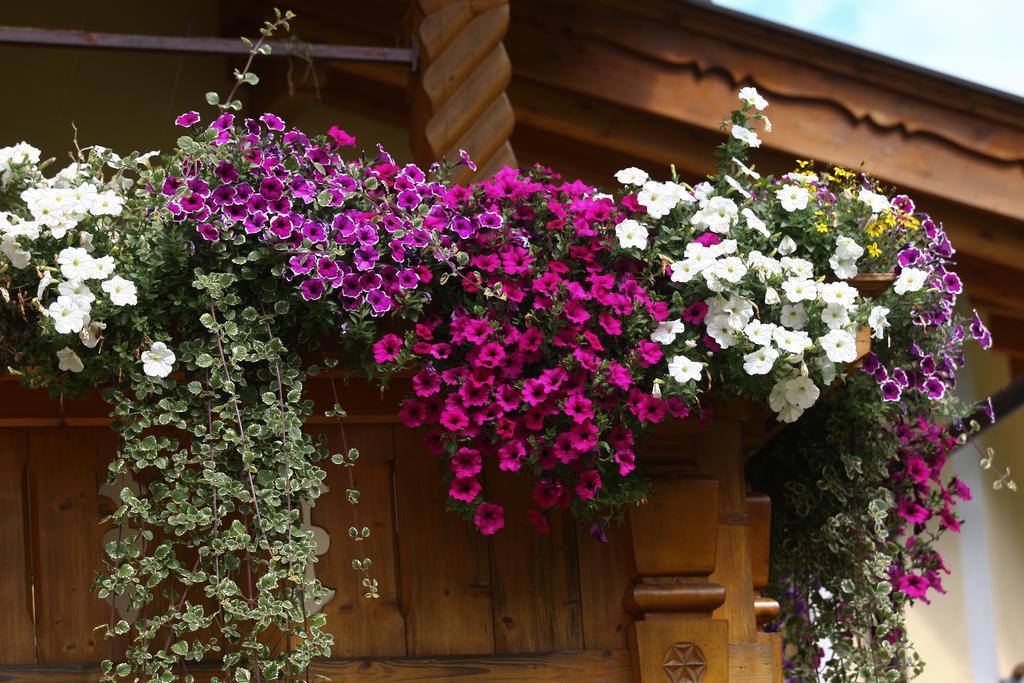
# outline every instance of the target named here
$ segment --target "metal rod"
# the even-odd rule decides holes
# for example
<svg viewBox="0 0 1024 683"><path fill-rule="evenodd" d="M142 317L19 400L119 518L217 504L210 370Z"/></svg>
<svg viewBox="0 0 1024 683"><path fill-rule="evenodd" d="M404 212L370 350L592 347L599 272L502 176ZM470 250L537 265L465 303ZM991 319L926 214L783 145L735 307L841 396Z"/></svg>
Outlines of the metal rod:
<svg viewBox="0 0 1024 683"><path fill-rule="evenodd" d="M237 39L213 37L192 37L131 34L0 26L0 43L39 46L188 53L225 54L248 54L250 48ZM350 46L271 41L272 56L300 55L323 60L384 62L414 64L415 56L413 49L364 46Z"/></svg>

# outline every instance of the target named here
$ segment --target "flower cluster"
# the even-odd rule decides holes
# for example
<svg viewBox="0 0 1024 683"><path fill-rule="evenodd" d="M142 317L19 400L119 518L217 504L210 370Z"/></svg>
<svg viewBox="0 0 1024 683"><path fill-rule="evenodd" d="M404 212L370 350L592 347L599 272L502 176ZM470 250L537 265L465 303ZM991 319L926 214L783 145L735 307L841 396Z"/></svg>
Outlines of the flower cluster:
<svg viewBox="0 0 1024 683"><path fill-rule="evenodd" d="M581 518L605 521L619 505L636 499L642 489L626 478L635 467L634 432L643 425L689 414L688 404L681 397L661 398L658 386L645 381L646 370L664 360L661 347L647 337L668 318L668 306L648 291L654 269L621 247L607 227L615 224L621 210L613 200L580 183L567 183L541 169L530 176L508 169L470 188L454 188L447 197L454 218L437 208L425 220L440 232L456 231L465 263L440 301L450 308L418 325L403 338L389 333L373 347L376 362L403 363L414 358L420 369L413 379L414 396L404 402L401 413L407 426L429 425L427 437L433 453L449 457L451 473L450 498L488 535L503 525L500 507L487 503L482 478L487 461L503 472L529 471L533 476L535 509L528 515L539 532L547 531L546 512L568 506Z"/></svg>
<svg viewBox="0 0 1024 683"><path fill-rule="evenodd" d="M135 283L117 272L118 265L113 254L119 250L116 227L125 203L123 192L132 183L120 172L126 163L107 149L95 147L80 153L80 158L51 177L43 176L39 151L24 142L0 150L0 178L9 201L0 212L0 250L12 270L4 288L16 292L38 310L45 334L55 333L56 361L59 370L80 374L86 367L79 353L83 347L96 353L107 326L104 319L123 307L134 306L139 299ZM151 155L135 156L129 165L145 164ZM118 170L111 179L104 180L104 167ZM70 344L65 337L75 335L80 343Z"/></svg>
<svg viewBox="0 0 1024 683"><path fill-rule="evenodd" d="M900 423L894 430L900 445L897 458L890 464L893 489L897 497L893 520L897 536L901 539L902 551L899 562L893 565L890 571L892 584L909 598L927 600L929 590L943 592L941 575L949 572L933 545L935 538L944 531L960 531L961 522L954 512L957 500L971 500L970 488L955 477L944 483L943 469L950 455L960 444L944 425L928 421L923 415L914 420Z"/></svg>
<svg viewBox="0 0 1024 683"><path fill-rule="evenodd" d="M750 126L760 119L771 130L763 112L768 103L749 87L740 94L741 107L731 116L732 138L719 152L725 160L719 174L692 187L676 181L654 181L642 169L625 169L616 175L635 210L616 227L621 246L649 259L663 259L678 317L664 323L652 338L666 346L668 378L686 385L704 366L751 397L765 398L782 422L795 422L836 379L842 368L860 359L868 345L868 335L885 340L893 315L917 327L921 339L906 346L926 361L923 368L913 373L895 368L895 378L871 355L866 364L877 376L885 400L896 400L908 385L936 401L947 394L960 361L956 352L965 334L952 313L962 284L949 265L952 248L942 228L918 212L905 194L888 199L873 180L838 168L820 174L808 163L780 177L763 177L745 162L748 149L760 143ZM877 301L859 292L861 269L895 279L890 289ZM977 317L971 326L973 336L987 346L987 334ZM919 350L929 345L945 345L930 356Z"/></svg>
<svg viewBox="0 0 1024 683"><path fill-rule="evenodd" d="M204 132L196 111L178 116L176 124L193 130L198 138L218 151L213 169L185 160L178 173L167 176L161 189L174 220L191 226L206 241L258 239L289 254L283 276L296 283L306 301L335 297L347 311L365 310L374 317L409 307L415 292L431 280L431 270L425 265L433 249L444 247L424 224L421 215L444 200L446 189L440 182L428 181L423 171L413 164L400 166L383 150L372 160L349 160L341 153L356 140L335 126L325 138L313 140L297 129L288 130L283 120L270 113L236 122L234 113L222 113Z"/></svg>

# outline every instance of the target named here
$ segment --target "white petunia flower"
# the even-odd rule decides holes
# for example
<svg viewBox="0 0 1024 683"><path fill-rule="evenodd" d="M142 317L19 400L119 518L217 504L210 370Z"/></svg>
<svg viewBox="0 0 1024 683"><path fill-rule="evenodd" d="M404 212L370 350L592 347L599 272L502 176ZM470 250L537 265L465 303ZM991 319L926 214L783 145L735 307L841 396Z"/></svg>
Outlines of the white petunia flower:
<svg viewBox="0 0 1024 683"><path fill-rule="evenodd" d="M836 240L836 247L835 254L838 258L843 260L852 259L857 260L864 254L864 248L858 244L851 238L844 236L839 236Z"/></svg>
<svg viewBox="0 0 1024 683"><path fill-rule="evenodd" d="M27 267L31 261L31 253L19 246L13 235L7 234L0 243L0 250L10 261L13 267L17 269L22 269Z"/></svg>
<svg viewBox="0 0 1024 683"><path fill-rule="evenodd" d="M829 264L836 276L842 279L850 279L857 276L858 270L855 259L841 259L836 255L832 255L829 260Z"/></svg>
<svg viewBox="0 0 1024 683"><path fill-rule="evenodd" d="M799 330L791 330L784 327L779 327L773 331L773 339L779 348L790 353L798 354L803 352L812 345L812 341L807 333Z"/></svg>
<svg viewBox="0 0 1024 683"><path fill-rule="evenodd" d="M79 232L80 247L86 250L91 255L95 248L93 244L93 234L86 231Z"/></svg>
<svg viewBox="0 0 1024 683"><path fill-rule="evenodd" d="M137 288L133 282L120 276L114 276L114 277L102 283L101 287L108 295L113 304L119 306L137 304Z"/></svg>
<svg viewBox="0 0 1024 683"><path fill-rule="evenodd" d="M123 207L124 199L112 191L106 191L96 195L95 199L89 207L89 213L95 216L109 215L116 216L120 214Z"/></svg>
<svg viewBox="0 0 1024 683"><path fill-rule="evenodd" d="M79 336L84 346L88 348L94 348L98 344L101 332L106 328L106 324L98 321L92 321L79 332Z"/></svg>
<svg viewBox="0 0 1024 683"><path fill-rule="evenodd" d="M66 296L72 298L79 306L87 311L91 308L91 304L95 301L95 296L86 284L81 280L76 279L58 283L58 289L59 295Z"/></svg>
<svg viewBox="0 0 1024 683"><path fill-rule="evenodd" d="M116 265L112 256L107 255L93 260L93 279L103 279L109 277L113 272Z"/></svg>
<svg viewBox="0 0 1024 683"><path fill-rule="evenodd" d="M823 382L826 386L832 384L836 376L836 365L825 356L819 356L814 359L815 366L817 366L822 376Z"/></svg>
<svg viewBox="0 0 1024 683"><path fill-rule="evenodd" d="M770 233L764 221L759 218L750 208L743 208L742 213L748 227L760 233L765 237L770 237Z"/></svg>
<svg viewBox="0 0 1024 683"><path fill-rule="evenodd" d="M670 280L674 282L690 282L694 276L701 272L701 268L694 259L686 259L682 261L672 263L670 266L671 273Z"/></svg>
<svg viewBox="0 0 1024 683"><path fill-rule="evenodd" d="M815 299L817 295L817 289L813 280L795 277L791 277L782 283L782 288L787 299L791 302L795 303L803 301L810 301Z"/></svg>
<svg viewBox="0 0 1024 683"><path fill-rule="evenodd" d="M819 338L818 342L821 346L829 360L835 363L846 363L853 362L857 358L856 340L853 334L841 329L833 329L825 335Z"/></svg>
<svg viewBox="0 0 1024 683"><path fill-rule="evenodd" d="M670 181L663 182L663 190L671 195L675 196L677 202L690 203L694 203L697 199L691 191L684 185Z"/></svg>
<svg viewBox="0 0 1024 683"><path fill-rule="evenodd" d="M154 342L149 350L142 353L143 371L147 376L163 378L169 375L176 359L175 354L162 342Z"/></svg>
<svg viewBox="0 0 1024 683"><path fill-rule="evenodd" d="M784 387L784 393L786 401L790 404L804 410L810 408L815 402L821 393L818 388L810 378L801 376L786 381Z"/></svg>
<svg viewBox="0 0 1024 683"><path fill-rule="evenodd" d="M789 255L796 251L797 245L793 239L787 235L781 239L778 248L778 253L784 255Z"/></svg>
<svg viewBox="0 0 1024 683"><path fill-rule="evenodd" d="M771 346L773 339L773 335L778 326L772 323L764 323L759 320L754 319L743 328L744 335L752 342L760 346Z"/></svg>
<svg viewBox="0 0 1024 683"><path fill-rule="evenodd" d="M910 267L905 267L897 278L893 285L893 291L898 294L902 294L919 291L924 285L929 273L921 269Z"/></svg>
<svg viewBox="0 0 1024 683"><path fill-rule="evenodd" d="M708 201L708 196L714 191L714 187L709 181L702 181L702 182L693 187L693 193L695 197L702 206Z"/></svg>
<svg viewBox="0 0 1024 683"><path fill-rule="evenodd" d="M768 106L768 102L764 97L760 95L756 88L751 86L740 88L738 95L739 100L744 104L748 106L753 107L759 111L763 110Z"/></svg>
<svg viewBox="0 0 1024 683"><path fill-rule="evenodd" d="M78 301L72 297L66 296L59 296L57 300L48 307L47 313L54 321L56 331L61 334L77 334L87 323L89 319L89 310L82 307Z"/></svg>
<svg viewBox="0 0 1024 683"><path fill-rule="evenodd" d="M778 352L771 348L767 347L763 347L755 351L744 355L744 370L749 375L762 375L767 374L771 371L778 356Z"/></svg>
<svg viewBox="0 0 1024 683"><path fill-rule="evenodd" d="M648 239L649 231L646 226L633 219L626 219L616 225L615 232L621 248L625 249L630 248L637 248L642 249L646 248Z"/></svg>
<svg viewBox="0 0 1024 683"><path fill-rule="evenodd" d="M736 342L735 330L729 321L729 316L725 314L718 314L707 320L707 333L714 339L717 344L723 348L731 348Z"/></svg>
<svg viewBox="0 0 1024 683"><path fill-rule="evenodd" d="M38 224L33 221L27 221L16 215L6 212L0 212L0 234L8 235L15 238L20 237L24 237L30 240L34 240L38 238L40 234L40 229Z"/></svg>
<svg viewBox="0 0 1024 683"><path fill-rule="evenodd" d="M698 228L705 228L720 234L728 234L732 225L736 222L738 214L738 208L734 201L725 197L716 196L710 198L705 206L691 217L691 224Z"/></svg>
<svg viewBox="0 0 1024 683"><path fill-rule="evenodd" d="M61 268L61 273L70 280L81 280L88 279L94 276L96 269L92 258L86 250L79 247L66 247L57 255L57 262Z"/></svg>
<svg viewBox="0 0 1024 683"><path fill-rule="evenodd" d="M779 304L781 300L779 295L776 289L772 287L767 287L765 291L764 301L766 305L774 305Z"/></svg>
<svg viewBox="0 0 1024 683"><path fill-rule="evenodd" d="M782 265L778 260L764 255L759 250L753 250L747 254L747 263L753 270L757 271L763 282L767 277L782 274Z"/></svg>
<svg viewBox="0 0 1024 683"><path fill-rule="evenodd" d="M614 175L615 179L620 183L624 185L632 185L641 186L649 180L649 175L641 169L634 167L629 167L618 171Z"/></svg>
<svg viewBox="0 0 1024 683"><path fill-rule="evenodd" d="M755 131L741 126L733 125L731 131L731 135L742 142L749 147L756 148L760 146L762 142Z"/></svg>
<svg viewBox="0 0 1024 683"><path fill-rule="evenodd" d="M847 309L844 305L832 303L827 305L822 311L821 316L822 321L832 330L844 328L849 324L850 320Z"/></svg>
<svg viewBox="0 0 1024 683"><path fill-rule="evenodd" d="M781 317L781 321L784 326L795 329L802 329L806 324L808 320L807 314L802 306L796 305L786 304L782 306Z"/></svg>
<svg viewBox="0 0 1024 683"><path fill-rule="evenodd" d="M54 280L49 270L45 270L37 286L36 299L42 299L44 293L52 283Z"/></svg>
<svg viewBox="0 0 1024 683"><path fill-rule="evenodd" d="M873 331L873 337L877 339L883 339L885 334L885 329L890 325L887 319L890 309L883 306L874 306L869 313L868 322Z"/></svg>
<svg viewBox="0 0 1024 683"><path fill-rule="evenodd" d="M738 248L738 244L736 240L732 239L723 239L720 243L708 247L709 251L716 257L729 255L737 253Z"/></svg>
<svg viewBox="0 0 1024 683"><path fill-rule="evenodd" d="M752 196L741 183L734 178L728 175L722 176L729 185L746 199L750 199Z"/></svg>
<svg viewBox="0 0 1024 683"><path fill-rule="evenodd" d="M685 356L680 355L674 357L669 361L668 366L669 375L678 382L683 383L690 381L699 381L702 373L703 364L698 362L693 361Z"/></svg>
<svg viewBox="0 0 1024 683"><path fill-rule="evenodd" d="M776 195L785 211L790 212L806 209L810 198L809 191L805 188L794 184L788 184L776 191Z"/></svg>
<svg viewBox="0 0 1024 683"><path fill-rule="evenodd" d="M863 188L858 192L858 199L869 206L873 214L879 213L889 208L890 204L889 200L885 196Z"/></svg>
<svg viewBox="0 0 1024 683"><path fill-rule="evenodd" d="M716 278L732 283L738 283L747 272L747 268L741 258L734 256L730 256L718 261L704 272L710 274Z"/></svg>
<svg viewBox="0 0 1024 683"><path fill-rule="evenodd" d="M848 308L855 306L858 295L857 290L845 282L837 282L835 283L820 283L818 286L818 294L822 302L826 304L838 304Z"/></svg>
<svg viewBox="0 0 1024 683"><path fill-rule="evenodd" d="M84 365L82 361L75 351L66 346L56 352L59 362L58 366L61 371L69 371L73 373L79 373L83 371Z"/></svg>
<svg viewBox="0 0 1024 683"><path fill-rule="evenodd" d="M675 340L677 335L684 331L685 327L682 321L677 319L673 321L666 321L661 323L650 336L651 341L666 345L672 344Z"/></svg>
<svg viewBox="0 0 1024 683"><path fill-rule="evenodd" d="M637 202L647 210L648 215L655 219L661 218L668 214L679 202L677 194L662 183L654 181L645 182L642 189L637 196Z"/></svg>
<svg viewBox="0 0 1024 683"><path fill-rule="evenodd" d="M796 257L784 256L779 261L781 267L794 277L805 279L812 279L814 276L814 264L805 259Z"/></svg>
<svg viewBox="0 0 1024 683"><path fill-rule="evenodd" d="M741 172L745 175L753 179L760 179L760 174L755 171L747 166L741 161L734 157L730 160L741 170Z"/></svg>

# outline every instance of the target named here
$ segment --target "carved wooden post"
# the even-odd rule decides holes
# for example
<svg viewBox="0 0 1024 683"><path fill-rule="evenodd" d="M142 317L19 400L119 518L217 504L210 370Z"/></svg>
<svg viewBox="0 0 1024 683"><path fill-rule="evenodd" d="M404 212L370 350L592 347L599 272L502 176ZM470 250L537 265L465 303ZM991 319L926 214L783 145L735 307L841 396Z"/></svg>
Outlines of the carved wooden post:
<svg viewBox="0 0 1024 683"><path fill-rule="evenodd" d="M631 632L634 667L640 683L686 682L721 683L738 680L771 683L781 678L781 653L777 641L758 631L756 622L750 520L744 471L743 412L723 413L703 427L689 421L662 430L644 443L643 462L653 482L652 501L629 512L629 523L635 563L634 583L626 597L626 607L635 617Z"/></svg>
<svg viewBox="0 0 1024 683"><path fill-rule="evenodd" d="M415 0L413 12L413 31L419 54L418 72L413 87L411 144L418 163L425 165L442 158L457 159L460 149L466 149L478 167L477 177L487 177L504 166L516 166L516 159L508 140L514 125L514 113L505 91L511 78L511 64L502 42L509 23L509 0ZM456 180L465 181L474 176L468 168L461 167L456 174Z"/></svg>

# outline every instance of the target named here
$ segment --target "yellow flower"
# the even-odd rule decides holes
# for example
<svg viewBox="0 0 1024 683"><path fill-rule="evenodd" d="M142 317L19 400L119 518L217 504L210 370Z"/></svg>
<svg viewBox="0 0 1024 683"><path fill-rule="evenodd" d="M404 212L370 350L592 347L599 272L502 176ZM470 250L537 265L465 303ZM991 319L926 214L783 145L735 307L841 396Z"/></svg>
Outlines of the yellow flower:
<svg viewBox="0 0 1024 683"><path fill-rule="evenodd" d="M875 258L877 257L882 253L877 243L873 242L867 246L867 251L870 257Z"/></svg>
<svg viewBox="0 0 1024 683"><path fill-rule="evenodd" d="M825 233L829 232L830 228L825 222L820 222L815 225L817 232L821 233Z"/></svg>

